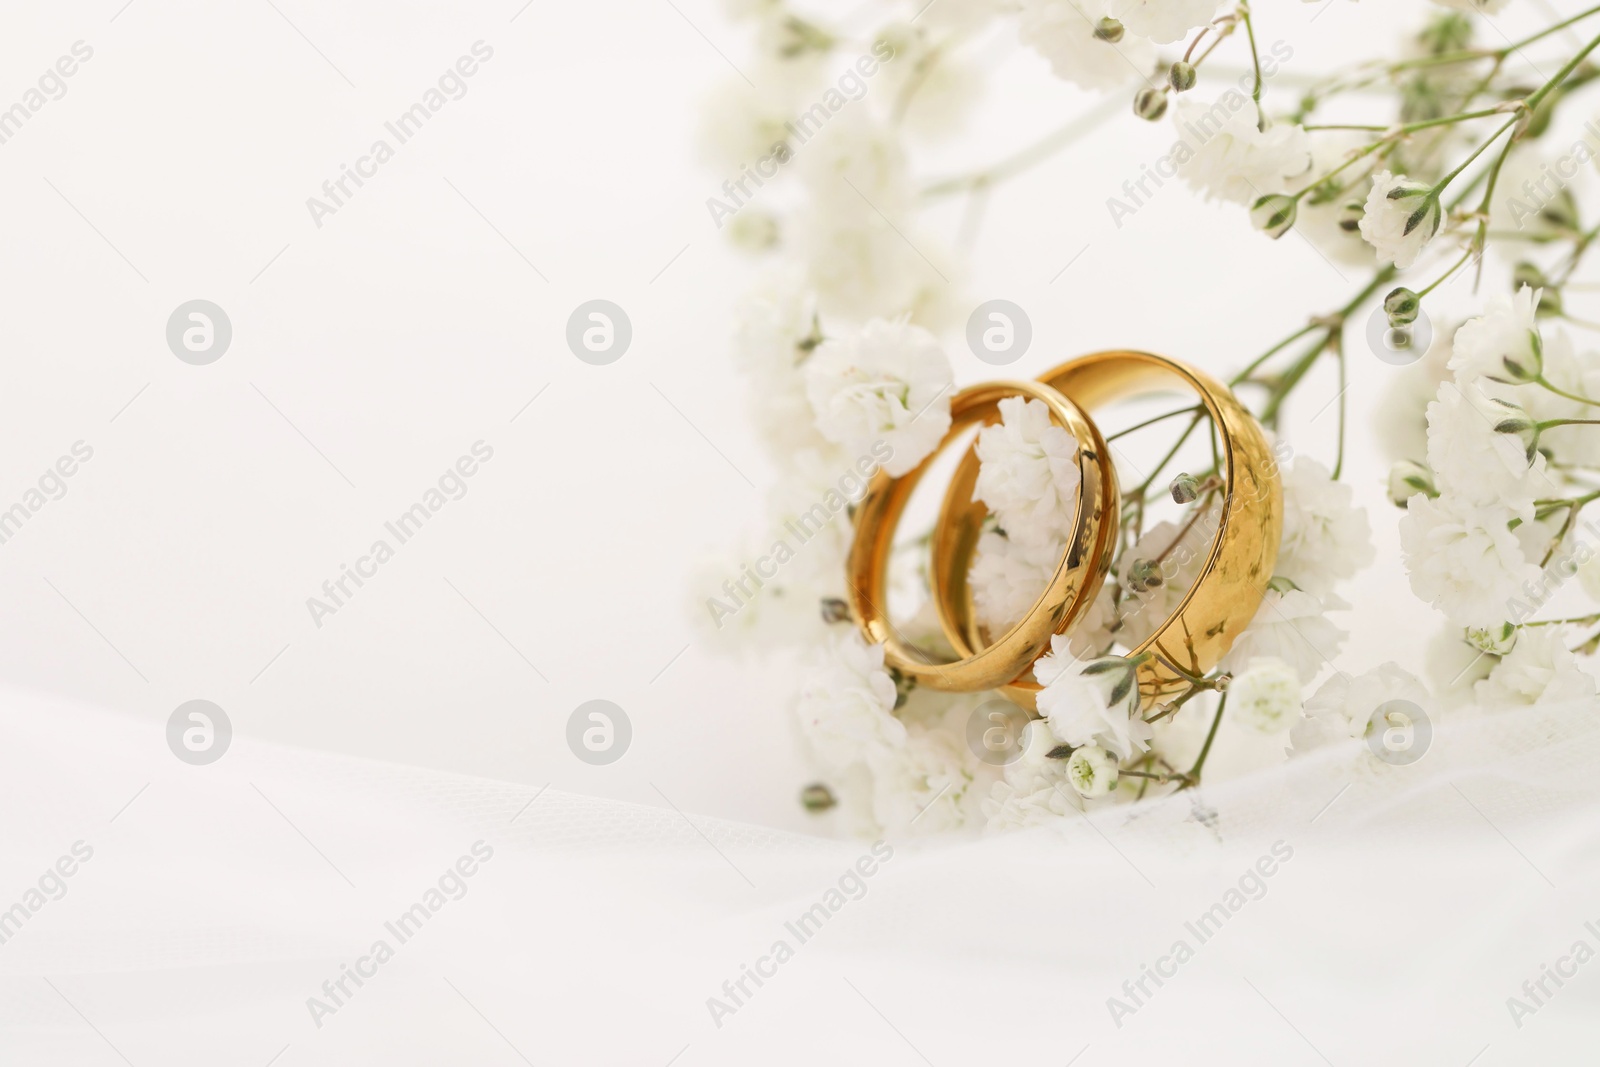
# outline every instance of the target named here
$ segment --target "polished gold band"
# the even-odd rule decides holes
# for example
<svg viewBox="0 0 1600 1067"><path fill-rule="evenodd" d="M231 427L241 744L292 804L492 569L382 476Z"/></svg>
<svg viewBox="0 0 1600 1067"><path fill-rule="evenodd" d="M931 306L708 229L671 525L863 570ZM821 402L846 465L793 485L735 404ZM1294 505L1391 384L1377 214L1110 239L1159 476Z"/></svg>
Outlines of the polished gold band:
<svg viewBox="0 0 1600 1067"><path fill-rule="evenodd" d="M1188 688L1187 675L1204 675L1220 662L1258 610L1276 562L1282 527L1282 491L1276 460L1258 423L1225 386L1199 370L1165 357L1134 351L1103 351L1069 361L1038 379L1089 413L1117 401L1182 386L1195 391L1218 431L1224 487L1214 537L1197 578L1176 609L1132 654L1154 653L1137 668L1144 707ZM958 655L971 657L984 651L984 641L975 620L967 573L986 509L970 500L980 464L975 450L967 451L945 495L935 536L930 577L934 602L943 630ZM1020 705L1034 711L1039 687L1029 673L1018 672L1003 693ZM1115 504L1107 512L1121 518Z"/></svg>
<svg viewBox="0 0 1600 1067"><path fill-rule="evenodd" d="M1051 635L1068 630L1095 599L1108 572L1116 540L1119 491L1104 438L1079 407L1054 388L1032 381L1001 382L970 386L951 399L951 427L937 450L904 476L895 479L881 472L875 477L855 512L855 536L846 562L852 613L868 642L883 644L886 664L930 689L965 692L998 688L1024 674L1049 643ZM897 635L886 614L888 568L895 530L916 484L940 452L973 424L997 420L999 401L1015 395L1047 404L1053 419L1078 441L1079 501L1066 549L1044 594L1021 620L987 647L964 649L956 662L939 663ZM969 479L961 513L977 520L961 532L962 560L969 559L987 509L970 500L972 483ZM976 470L975 453L966 458ZM953 508L947 495L943 512Z"/></svg>

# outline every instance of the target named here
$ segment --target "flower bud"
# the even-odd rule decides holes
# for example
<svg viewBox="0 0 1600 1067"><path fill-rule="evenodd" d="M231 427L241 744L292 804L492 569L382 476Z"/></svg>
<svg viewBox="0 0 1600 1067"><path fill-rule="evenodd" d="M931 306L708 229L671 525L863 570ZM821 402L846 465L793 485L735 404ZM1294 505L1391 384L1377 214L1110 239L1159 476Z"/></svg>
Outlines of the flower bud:
<svg viewBox="0 0 1600 1067"><path fill-rule="evenodd" d="M1294 197L1278 194L1258 198L1251 207L1250 216L1253 225L1274 239L1281 237L1295 222L1298 203Z"/></svg>
<svg viewBox="0 0 1600 1067"><path fill-rule="evenodd" d="M837 598L823 598L820 603L822 620L826 623L831 624L847 622L851 619L849 606L844 600Z"/></svg>
<svg viewBox="0 0 1600 1067"><path fill-rule="evenodd" d="M813 813L825 811L835 806L837 802L831 791L825 784L815 783L805 787L801 794L801 803L806 810Z"/></svg>
<svg viewBox="0 0 1600 1067"><path fill-rule="evenodd" d="M1107 17L1100 19L1096 25L1093 32L1094 37L1101 41L1114 44L1122 40L1125 31L1122 23L1113 18Z"/></svg>
<svg viewBox="0 0 1600 1067"><path fill-rule="evenodd" d="M1171 496L1175 503L1186 504L1195 500L1199 493L1199 482L1192 474L1182 473L1173 480L1170 487Z"/></svg>
<svg viewBox="0 0 1600 1067"><path fill-rule="evenodd" d="M1361 221L1365 213L1365 204L1360 201L1349 201L1339 212L1338 225L1341 230L1348 233L1358 233Z"/></svg>
<svg viewBox="0 0 1600 1067"><path fill-rule="evenodd" d="M1507 622L1498 626L1467 629L1464 636L1467 643L1483 652L1493 655L1503 656L1509 653L1516 643L1518 629L1513 623Z"/></svg>
<svg viewBox="0 0 1600 1067"><path fill-rule="evenodd" d="M1417 319L1421 306L1421 299L1411 288L1399 287L1388 293L1383 305L1391 327L1398 328L1409 325Z"/></svg>
<svg viewBox="0 0 1600 1067"><path fill-rule="evenodd" d="M1172 88L1176 91L1181 93L1193 88L1197 80L1197 70L1193 64L1184 60L1180 60L1172 64L1169 77Z"/></svg>
<svg viewBox="0 0 1600 1067"><path fill-rule="evenodd" d="M1075 750L1066 765L1066 776L1073 789L1084 799L1093 799L1105 796L1118 784L1118 768L1116 760L1109 752L1097 745L1086 745Z"/></svg>
<svg viewBox="0 0 1600 1067"><path fill-rule="evenodd" d="M1433 480L1432 472L1426 467L1413 461L1400 461L1392 467L1389 476L1388 488L1390 501L1398 507L1405 508L1410 498L1421 493L1433 498L1439 495Z"/></svg>
<svg viewBox="0 0 1600 1067"><path fill-rule="evenodd" d="M1134 102L1134 111L1137 116L1148 121L1157 121L1165 114L1168 104L1166 90L1145 87L1137 92Z"/></svg>
<svg viewBox="0 0 1600 1067"><path fill-rule="evenodd" d="M1128 585L1134 592L1141 592L1160 586L1163 581L1159 565L1153 561L1145 559L1136 559L1130 564L1128 572Z"/></svg>
<svg viewBox="0 0 1600 1067"><path fill-rule="evenodd" d="M1507 375L1506 381L1515 384L1535 381L1541 377L1543 372L1542 338L1536 329L1528 331L1531 339L1527 355L1506 355L1501 359Z"/></svg>

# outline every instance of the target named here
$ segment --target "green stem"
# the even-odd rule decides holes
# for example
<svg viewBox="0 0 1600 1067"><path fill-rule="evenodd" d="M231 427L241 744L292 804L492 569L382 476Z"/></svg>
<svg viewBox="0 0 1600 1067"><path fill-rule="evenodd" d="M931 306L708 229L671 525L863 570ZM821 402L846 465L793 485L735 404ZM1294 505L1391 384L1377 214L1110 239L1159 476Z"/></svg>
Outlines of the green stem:
<svg viewBox="0 0 1600 1067"><path fill-rule="evenodd" d="M1202 748L1195 763L1186 774L1188 781L1183 788L1199 784L1201 771L1207 759L1224 714L1227 701L1227 693L1224 689L1217 710Z"/></svg>

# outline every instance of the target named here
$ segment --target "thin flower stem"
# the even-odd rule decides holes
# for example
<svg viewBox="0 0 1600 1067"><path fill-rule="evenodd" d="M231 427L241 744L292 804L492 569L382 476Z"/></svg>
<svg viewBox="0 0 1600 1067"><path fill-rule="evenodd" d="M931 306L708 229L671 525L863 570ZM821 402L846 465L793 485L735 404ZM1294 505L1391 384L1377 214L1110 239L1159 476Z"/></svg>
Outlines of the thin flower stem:
<svg viewBox="0 0 1600 1067"><path fill-rule="evenodd" d="M1460 164L1432 187L1429 196L1436 196L1467 168L1504 133L1512 129L1521 119L1520 113L1515 115L1492 134Z"/></svg>
<svg viewBox="0 0 1600 1067"><path fill-rule="evenodd" d="M1180 415L1196 413L1201 410L1202 405L1192 405L1159 415L1112 434L1105 436L1108 442L1122 437L1149 426Z"/></svg>
<svg viewBox="0 0 1600 1067"><path fill-rule="evenodd" d="M1245 28L1250 49L1254 75L1252 98L1257 106L1258 126L1264 126L1265 116L1260 113L1260 105L1263 87L1263 78L1259 55L1248 4L1241 1L1239 8L1239 17Z"/></svg>
<svg viewBox="0 0 1600 1067"><path fill-rule="evenodd" d="M1228 693L1224 690L1218 704L1216 712L1204 743L1195 763L1187 773L1188 780L1182 788L1199 785L1201 772L1207 759L1224 714Z"/></svg>
<svg viewBox="0 0 1600 1067"><path fill-rule="evenodd" d="M1556 386L1541 375L1532 381L1553 393L1562 397L1591 406L1600 406L1600 401L1573 393Z"/></svg>
<svg viewBox="0 0 1600 1067"><path fill-rule="evenodd" d="M1343 462L1345 457L1347 372L1345 349L1341 334L1335 335L1334 344L1337 350L1339 391L1337 396L1338 410L1337 443L1337 458L1331 474L1332 480L1337 481L1341 479Z"/></svg>
<svg viewBox="0 0 1600 1067"><path fill-rule="evenodd" d="M1596 47L1600 47L1600 36L1597 36L1567 62L1557 74L1525 100L1525 107L1530 112L1540 104L1544 98L1561 85Z"/></svg>
<svg viewBox="0 0 1600 1067"><path fill-rule="evenodd" d="M1469 247L1462 257L1453 264L1434 281L1417 293L1419 299L1425 297L1437 288L1472 258L1474 250Z"/></svg>
<svg viewBox="0 0 1600 1067"><path fill-rule="evenodd" d="M1600 419L1589 419L1557 418L1536 423L1535 428L1541 432L1547 429L1564 426L1581 425L1600 425Z"/></svg>

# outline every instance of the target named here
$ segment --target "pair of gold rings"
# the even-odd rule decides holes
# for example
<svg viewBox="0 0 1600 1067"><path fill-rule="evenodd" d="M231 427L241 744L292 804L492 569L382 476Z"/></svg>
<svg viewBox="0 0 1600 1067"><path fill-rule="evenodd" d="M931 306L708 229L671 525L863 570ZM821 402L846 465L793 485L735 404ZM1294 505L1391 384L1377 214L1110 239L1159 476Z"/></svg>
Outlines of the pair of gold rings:
<svg viewBox="0 0 1600 1067"><path fill-rule="evenodd" d="M851 613L868 642L883 644L886 664L921 685L950 693L1000 689L1018 705L1033 711L1040 686L1032 678L1033 663L1049 647L1051 636L1071 631L1093 604L1110 570L1119 539L1122 498L1105 438L1087 413L1123 401L1179 387L1194 392L1218 431L1221 492L1210 545L1196 578L1174 610L1132 653L1140 662L1137 676L1145 708L1188 688L1188 676L1204 675L1219 663L1258 610L1276 561L1282 528L1282 494L1276 461L1260 426L1225 386L1193 367L1150 353L1116 350L1091 354L1058 366L1035 381L988 382L964 389L951 400L951 426L940 446L918 466L898 479L879 471L855 511L855 535L846 563ZM980 466L975 445L968 449L945 493L932 539L930 583L939 624L958 659L941 663L897 634L886 613L889 562L895 530L916 485L937 456L971 426L996 422L1000 400L1014 396L1040 401L1077 442L1080 486L1077 511L1065 550L1046 589L1023 618L989 643L977 624L967 575L988 508L972 497Z"/></svg>

